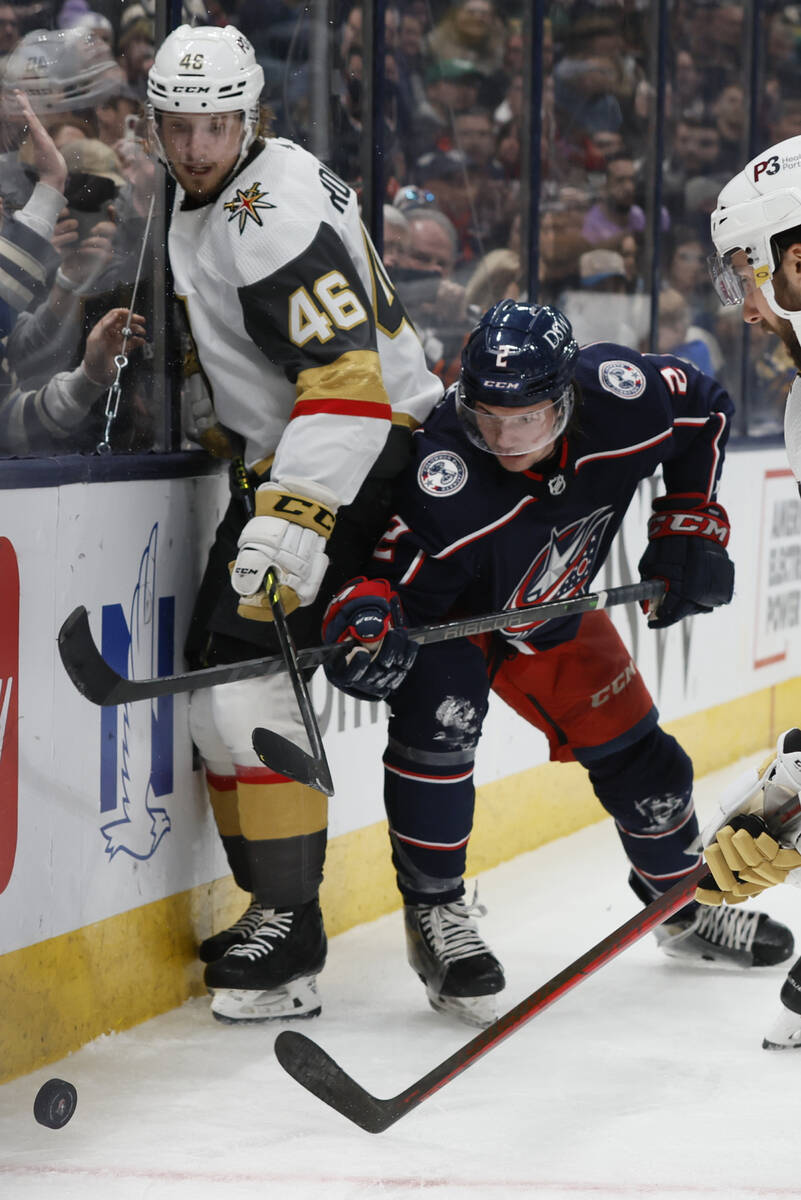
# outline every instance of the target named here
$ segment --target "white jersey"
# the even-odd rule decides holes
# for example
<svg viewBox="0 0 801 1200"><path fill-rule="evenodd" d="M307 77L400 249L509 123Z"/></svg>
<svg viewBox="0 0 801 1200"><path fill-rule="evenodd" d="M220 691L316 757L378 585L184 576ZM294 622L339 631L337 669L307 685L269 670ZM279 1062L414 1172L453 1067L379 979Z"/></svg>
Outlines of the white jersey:
<svg viewBox="0 0 801 1200"><path fill-rule="evenodd" d="M392 421L416 426L425 418L442 393L441 383L426 367L421 344L360 221L355 193L312 155L288 140L274 139L253 149L238 173L213 202L195 206L178 187L169 236L169 251L176 292L184 299L201 366L210 385L218 421L244 438L248 466L275 454L271 477L277 482L307 483L311 494L328 494L337 505L351 502L385 442Z"/></svg>
<svg viewBox="0 0 801 1200"><path fill-rule="evenodd" d="M784 433L787 452L790 465L796 480L801 487L801 375L796 375L789 391L786 404L784 422Z"/></svg>

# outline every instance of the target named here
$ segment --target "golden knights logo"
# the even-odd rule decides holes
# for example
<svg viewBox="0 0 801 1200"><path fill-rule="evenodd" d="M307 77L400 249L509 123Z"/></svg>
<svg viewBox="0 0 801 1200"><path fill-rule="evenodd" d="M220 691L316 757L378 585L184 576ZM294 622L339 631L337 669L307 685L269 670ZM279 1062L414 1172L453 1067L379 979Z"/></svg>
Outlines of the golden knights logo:
<svg viewBox="0 0 801 1200"><path fill-rule="evenodd" d="M235 197L224 203L223 209L230 214L228 218L229 222L239 218L239 234L243 233L249 218L253 220L259 228L264 226L258 211L276 208L274 204L263 199L269 192L261 190L260 182L255 182L246 190L237 189Z"/></svg>

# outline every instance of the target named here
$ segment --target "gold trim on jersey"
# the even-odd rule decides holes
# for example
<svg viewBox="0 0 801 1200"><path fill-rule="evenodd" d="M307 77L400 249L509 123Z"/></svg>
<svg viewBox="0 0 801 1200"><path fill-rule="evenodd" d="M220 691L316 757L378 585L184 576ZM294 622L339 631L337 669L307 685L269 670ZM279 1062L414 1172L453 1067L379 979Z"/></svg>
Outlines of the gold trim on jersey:
<svg viewBox="0 0 801 1200"><path fill-rule="evenodd" d="M316 400L340 399L344 401L366 402L390 408L390 400L383 382L379 354L373 350L356 350L344 353L332 363L303 370L297 375L297 403L305 407Z"/></svg>

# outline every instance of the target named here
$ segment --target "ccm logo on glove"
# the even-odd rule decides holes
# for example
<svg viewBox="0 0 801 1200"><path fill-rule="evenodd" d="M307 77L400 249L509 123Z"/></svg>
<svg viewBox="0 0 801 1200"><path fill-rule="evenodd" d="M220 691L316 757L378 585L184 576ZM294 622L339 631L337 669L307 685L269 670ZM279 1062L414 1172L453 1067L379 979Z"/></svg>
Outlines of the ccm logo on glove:
<svg viewBox="0 0 801 1200"><path fill-rule="evenodd" d="M656 513L650 518L648 526L648 536L650 540L671 535L692 535L707 538L717 542L725 547L729 540L730 528L728 522L720 519L716 513L703 510L699 512L672 512ZM719 506L709 505L711 511Z"/></svg>

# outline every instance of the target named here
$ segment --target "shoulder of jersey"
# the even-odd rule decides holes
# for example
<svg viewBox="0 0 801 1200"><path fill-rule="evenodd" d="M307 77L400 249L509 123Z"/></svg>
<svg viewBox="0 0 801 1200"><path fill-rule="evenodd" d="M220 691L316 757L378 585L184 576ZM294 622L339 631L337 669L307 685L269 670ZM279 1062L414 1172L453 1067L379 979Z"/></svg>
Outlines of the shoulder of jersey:
<svg viewBox="0 0 801 1200"><path fill-rule="evenodd" d="M327 196L320 179L321 164L308 152L283 139L271 139L259 155L225 187L217 201L213 222L212 237L220 261L233 266L237 282L241 284L253 283L301 255L314 237L320 225L331 220Z"/></svg>
<svg viewBox="0 0 801 1200"><path fill-rule="evenodd" d="M609 402L613 398L620 401L631 403L632 413L644 406L635 404L658 378L658 369L653 361L631 348L614 343L595 343L583 348L580 353L575 376L582 388L585 400L590 396L597 395Z"/></svg>

